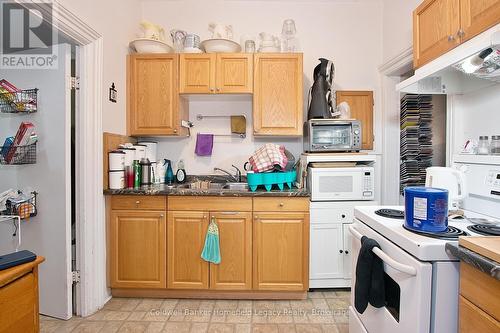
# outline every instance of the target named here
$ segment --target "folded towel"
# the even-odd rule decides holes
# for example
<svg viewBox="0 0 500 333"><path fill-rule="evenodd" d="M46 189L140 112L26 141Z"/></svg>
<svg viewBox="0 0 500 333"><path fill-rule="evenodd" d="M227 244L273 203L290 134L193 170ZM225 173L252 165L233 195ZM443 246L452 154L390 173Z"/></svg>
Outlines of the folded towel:
<svg viewBox="0 0 500 333"><path fill-rule="evenodd" d="M280 170L284 170L288 162L285 152L285 147L279 145L268 143L256 150L253 155L249 159L250 163L254 172L263 172L270 171L274 170L277 165Z"/></svg>
<svg viewBox="0 0 500 333"><path fill-rule="evenodd" d="M213 217L209 225L206 236L204 247L202 252L201 257L204 260L218 265L221 261L220 249L219 236L219 231L218 227L216 223L215 217Z"/></svg>
<svg viewBox="0 0 500 333"><path fill-rule="evenodd" d="M231 133L238 134L246 134L246 120L245 116L241 115L237 116L232 116L230 117L231 121Z"/></svg>
<svg viewBox="0 0 500 333"><path fill-rule="evenodd" d="M214 135L212 134L202 134L198 133L197 138L195 150L195 154L199 156L212 156L213 142Z"/></svg>
<svg viewBox="0 0 500 333"><path fill-rule="evenodd" d="M355 297L354 301L356 310L361 314L366 310L368 303L377 308L383 307L385 304L385 295L384 272L383 263L381 259L373 253L372 249L375 247L380 247L377 241L363 236L361 239L361 247L356 266L356 270Z"/></svg>

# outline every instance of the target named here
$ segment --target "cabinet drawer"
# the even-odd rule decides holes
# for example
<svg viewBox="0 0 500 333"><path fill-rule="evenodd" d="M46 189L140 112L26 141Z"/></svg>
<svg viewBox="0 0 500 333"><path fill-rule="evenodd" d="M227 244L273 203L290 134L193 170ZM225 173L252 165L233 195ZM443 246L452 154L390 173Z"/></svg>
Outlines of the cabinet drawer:
<svg viewBox="0 0 500 333"><path fill-rule="evenodd" d="M38 332L38 302L37 279L31 272L0 288L0 332Z"/></svg>
<svg viewBox="0 0 500 333"><path fill-rule="evenodd" d="M500 308L498 305L498 301L500 298L500 281L476 269L471 265L461 262L460 267L460 294L471 302L497 320L500 320Z"/></svg>
<svg viewBox="0 0 500 333"><path fill-rule="evenodd" d="M286 197L278 198L271 198L267 197L265 198L254 198L253 204L254 206L254 211L300 211L309 212L309 198L290 198Z"/></svg>
<svg viewBox="0 0 500 333"><path fill-rule="evenodd" d="M180 211L234 211L238 212L245 211L252 211L252 198L221 197L199 196L188 197L190 196L172 196L168 198L168 202L169 210Z"/></svg>
<svg viewBox="0 0 500 333"><path fill-rule="evenodd" d="M135 209L146 210L166 210L166 196L149 196L146 195L142 196L111 196L111 208L114 210L131 210Z"/></svg>
<svg viewBox="0 0 500 333"><path fill-rule="evenodd" d="M462 295L459 298L459 329L460 333L496 333L500 331L500 323L496 320L480 309L466 299Z"/></svg>

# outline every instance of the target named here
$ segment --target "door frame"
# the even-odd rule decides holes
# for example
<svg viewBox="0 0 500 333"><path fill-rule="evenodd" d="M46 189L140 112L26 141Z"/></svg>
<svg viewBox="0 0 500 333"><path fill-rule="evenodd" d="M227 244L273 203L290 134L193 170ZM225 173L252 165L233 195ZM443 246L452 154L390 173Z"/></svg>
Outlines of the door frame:
<svg viewBox="0 0 500 333"><path fill-rule="evenodd" d="M52 2L52 13L46 13L47 9L37 0L28 0L30 5L37 9L48 18L51 14L53 28L64 34L74 43L79 46L80 54L80 80L79 93L77 98L75 161L76 167L75 174L77 178L75 182L76 200L76 262L77 268L80 273L80 281L76 287L76 314L82 316L90 315L102 307L111 296L106 284L106 250L104 197L102 193L103 176L102 171L102 149L103 141L102 136L103 38L99 33L73 13L56 1Z"/></svg>
<svg viewBox="0 0 500 333"><path fill-rule="evenodd" d="M400 157L400 148L399 139L395 145L394 137L399 137L400 126L399 122L400 112L400 92L396 90L396 85L403 80L402 76L413 69L413 47L411 46L380 66L379 71L381 79L382 99L382 106L381 110L382 118L382 137L383 147L381 175L382 182L381 183L381 204L386 205L399 205L400 201L399 189L400 183L399 165Z"/></svg>

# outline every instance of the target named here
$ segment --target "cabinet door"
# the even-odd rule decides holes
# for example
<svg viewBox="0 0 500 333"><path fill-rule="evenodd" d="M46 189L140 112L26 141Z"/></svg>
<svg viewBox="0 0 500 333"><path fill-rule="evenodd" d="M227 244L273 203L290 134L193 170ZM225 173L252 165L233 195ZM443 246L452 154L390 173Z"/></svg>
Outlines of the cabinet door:
<svg viewBox="0 0 500 333"><path fill-rule="evenodd" d="M343 278L343 245L342 224L338 223L323 223L321 224L311 224L310 259L310 279L318 280L321 279L326 279Z"/></svg>
<svg viewBox="0 0 500 333"><path fill-rule="evenodd" d="M304 115L302 78L303 74L302 69L302 54L254 54L254 84L253 107L254 135L301 136L302 134Z"/></svg>
<svg viewBox="0 0 500 333"><path fill-rule="evenodd" d="M180 93L189 93L206 94L215 92L216 58L216 54L180 54Z"/></svg>
<svg viewBox="0 0 500 333"><path fill-rule="evenodd" d="M337 91L336 95L337 99L337 103L346 102L349 104L351 113L351 118L356 119L361 121L362 131L362 149L369 150L373 149L374 134L373 129L373 106L374 104L372 91Z"/></svg>
<svg viewBox="0 0 500 333"><path fill-rule="evenodd" d="M201 254L204 246L206 233L208 228L208 212L188 211L168 211L168 270L167 287L173 289L208 289L208 263L201 258Z"/></svg>
<svg viewBox="0 0 500 333"><path fill-rule="evenodd" d="M413 13L413 39L414 61L414 67L417 68L445 53L460 44L460 38L457 34L460 28L460 8L459 0L425 0Z"/></svg>
<svg viewBox="0 0 500 333"><path fill-rule="evenodd" d="M253 54L233 54L221 53L217 54L216 77L216 93L253 93Z"/></svg>
<svg viewBox="0 0 500 333"><path fill-rule="evenodd" d="M309 271L309 213L263 212L254 212L253 237L253 248L254 254L253 285L255 290L296 291L304 291L308 289Z"/></svg>
<svg viewBox="0 0 500 333"><path fill-rule="evenodd" d="M342 226L343 230L343 254L342 252L343 258L343 277L346 279L350 279L352 276L352 253L351 248L352 236L349 230L349 226L353 224L351 223L347 224L343 224Z"/></svg>
<svg viewBox="0 0 500 333"><path fill-rule="evenodd" d="M110 280L112 288L166 288L166 220L163 212L149 211L112 211L110 222Z"/></svg>
<svg viewBox="0 0 500 333"><path fill-rule="evenodd" d="M128 134L133 136L168 135L177 135L179 130L178 127L180 123L178 106L179 102L178 87L178 55L133 55L129 56L128 66L128 112L127 116L128 126Z"/></svg>
<svg viewBox="0 0 500 333"><path fill-rule="evenodd" d="M475 36L500 22L500 0L460 0L460 9L461 29L460 34L463 42Z"/></svg>
<svg viewBox="0 0 500 333"><path fill-rule="evenodd" d="M221 259L221 264L210 264L210 289L225 290L251 290L252 286L252 217L251 213L237 212L220 212L210 214L215 217L219 228Z"/></svg>

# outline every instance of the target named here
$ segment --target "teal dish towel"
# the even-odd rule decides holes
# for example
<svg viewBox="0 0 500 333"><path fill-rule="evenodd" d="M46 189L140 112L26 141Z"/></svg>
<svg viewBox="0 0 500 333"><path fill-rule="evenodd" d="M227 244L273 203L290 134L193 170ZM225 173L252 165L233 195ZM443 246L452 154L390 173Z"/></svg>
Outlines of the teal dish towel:
<svg viewBox="0 0 500 333"><path fill-rule="evenodd" d="M221 260L220 249L219 234L219 230L214 217L212 219L209 225L207 233L203 250L201 256L202 259L208 262L216 264L220 264Z"/></svg>

